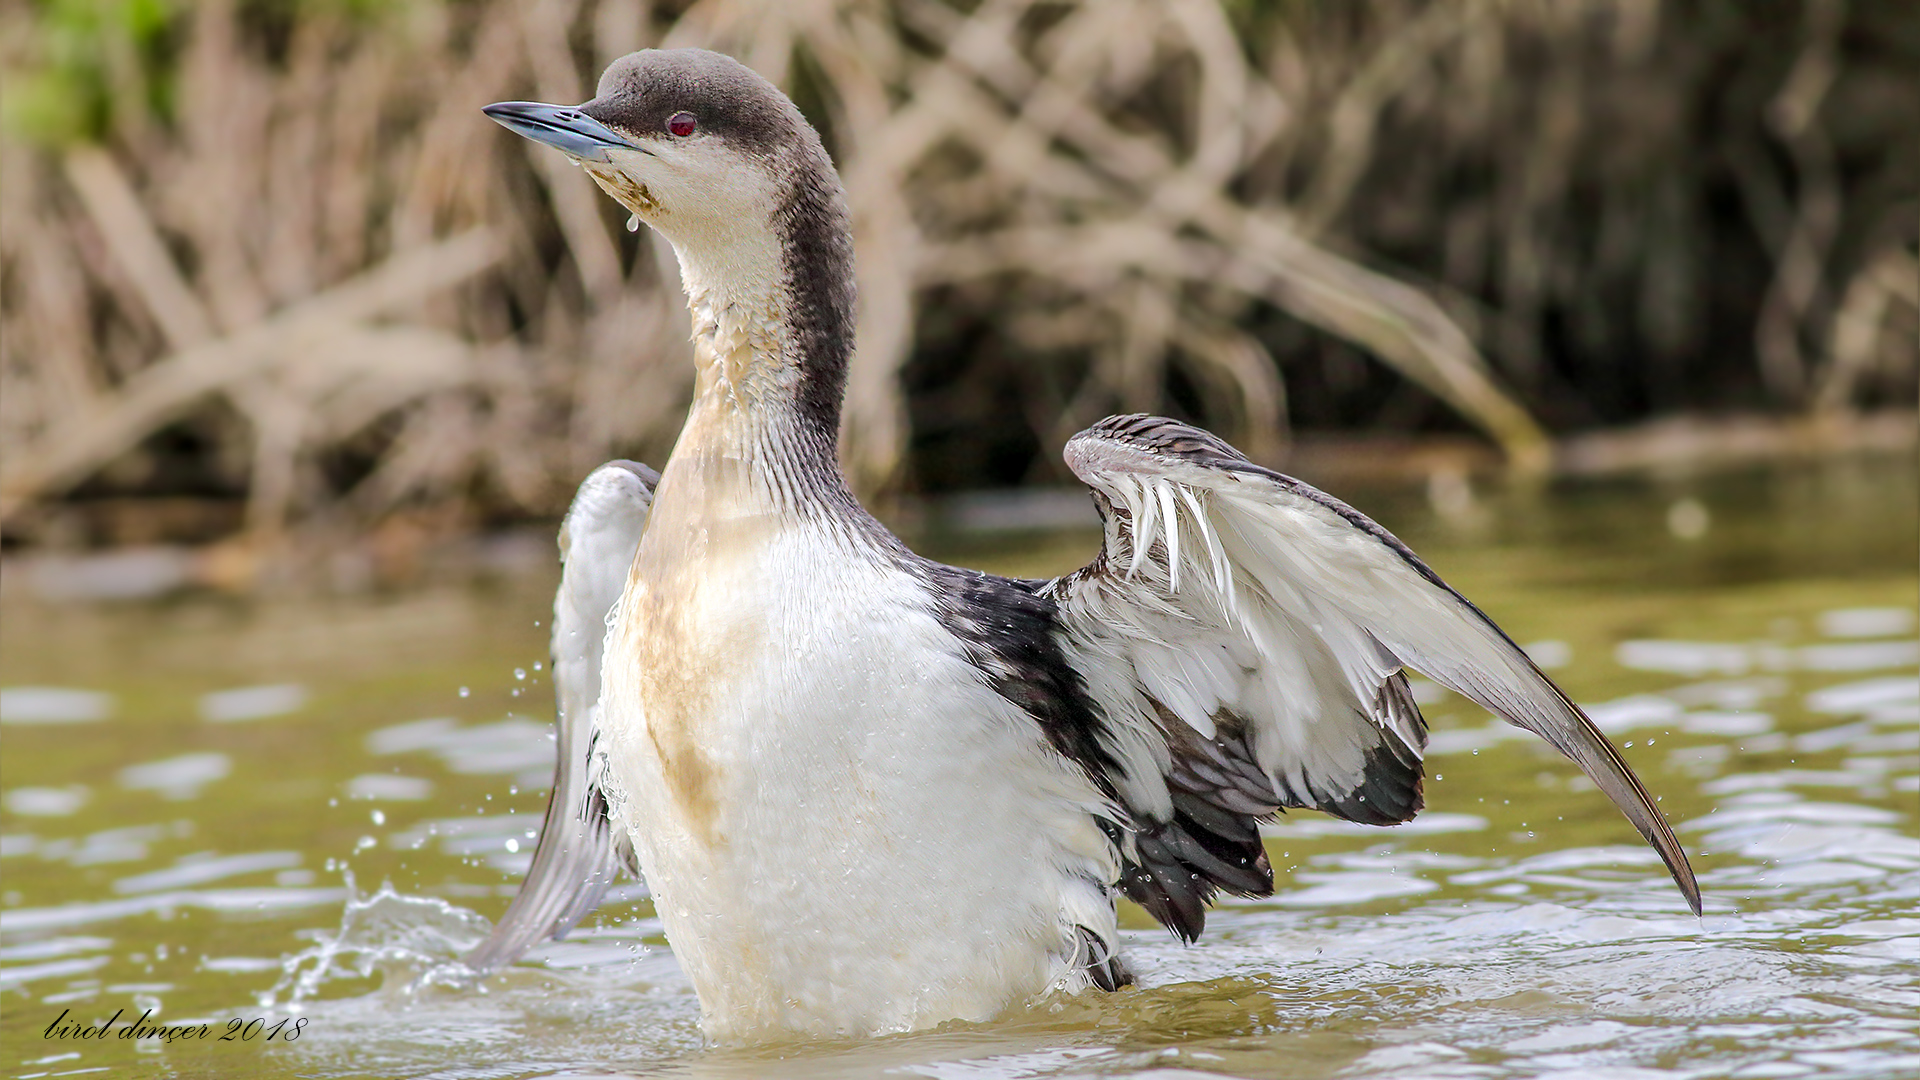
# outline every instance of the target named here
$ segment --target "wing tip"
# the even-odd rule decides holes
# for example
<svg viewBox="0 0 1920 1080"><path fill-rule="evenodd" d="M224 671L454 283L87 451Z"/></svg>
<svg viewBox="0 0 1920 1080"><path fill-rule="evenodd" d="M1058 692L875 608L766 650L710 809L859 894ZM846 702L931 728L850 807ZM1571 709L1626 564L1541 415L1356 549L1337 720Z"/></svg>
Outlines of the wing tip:
<svg viewBox="0 0 1920 1080"><path fill-rule="evenodd" d="M1703 900L1697 877L1679 840L1659 806L1620 751L1576 702L1486 615L1473 606L1472 611L1495 632L1519 662L1521 672L1532 677L1550 693L1540 700L1559 707L1541 710L1530 718L1521 710L1501 707L1500 703L1466 685L1446 684L1507 722L1540 736L1578 767L1600 789L1657 853L1695 916L1703 916Z"/></svg>
<svg viewBox="0 0 1920 1080"><path fill-rule="evenodd" d="M1642 831L1647 840L1661 858L1692 913L1697 917L1703 916L1703 898L1697 877L1682 846L1656 805L1649 802L1645 804L1660 828L1655 832Z"/></svg>

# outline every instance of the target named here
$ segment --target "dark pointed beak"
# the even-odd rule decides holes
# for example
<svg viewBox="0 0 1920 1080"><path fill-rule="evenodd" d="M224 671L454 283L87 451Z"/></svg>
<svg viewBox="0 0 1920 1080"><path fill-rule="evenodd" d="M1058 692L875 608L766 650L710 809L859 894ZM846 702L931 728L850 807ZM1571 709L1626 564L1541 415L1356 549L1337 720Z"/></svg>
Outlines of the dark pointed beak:
<svg viewBox="0 0 1920 1080"><path fill-rule="evenodd" d="M630 141L618 135L576 107L529 102L504 102L486 105L482 111L488 116L509 129L528 138L554 147L576 158L596 162L609 162L608 150L615 147L638 150Z"/></svg>

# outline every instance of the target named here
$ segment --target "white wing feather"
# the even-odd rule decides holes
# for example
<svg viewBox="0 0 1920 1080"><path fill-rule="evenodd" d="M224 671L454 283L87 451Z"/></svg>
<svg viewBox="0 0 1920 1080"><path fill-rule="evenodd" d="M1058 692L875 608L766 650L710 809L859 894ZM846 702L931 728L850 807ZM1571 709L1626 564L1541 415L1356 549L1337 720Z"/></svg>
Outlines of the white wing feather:
<svg viewBox="0 0 1920 1080"><path fill-rule="evenodd" d="M609 821L595 732L607 616L620 597L644 528L658 474L644 465L617 460L599 467L581 484L558 535L564 572L555 598L552 657L557 709L555 778L532 863L518 893L491 934L463 960L471 970L486 973L509 963L541 940L561 937L596 907L622 867L633 867L634 857L626 837Z"/></svg>

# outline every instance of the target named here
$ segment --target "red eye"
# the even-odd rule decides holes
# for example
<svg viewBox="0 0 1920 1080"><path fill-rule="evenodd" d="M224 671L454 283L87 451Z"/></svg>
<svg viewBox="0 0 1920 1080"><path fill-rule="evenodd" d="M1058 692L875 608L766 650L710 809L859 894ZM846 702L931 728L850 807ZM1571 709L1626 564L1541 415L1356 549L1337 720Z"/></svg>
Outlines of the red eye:
<svg viewBox="0 0 1920 1080"><path fill-rule="evenodd" d="M687 137L695 132L697 125L697 119L691 112L682 111L674 114L667 120L667 128L671 134L677 137Z"/></svg>

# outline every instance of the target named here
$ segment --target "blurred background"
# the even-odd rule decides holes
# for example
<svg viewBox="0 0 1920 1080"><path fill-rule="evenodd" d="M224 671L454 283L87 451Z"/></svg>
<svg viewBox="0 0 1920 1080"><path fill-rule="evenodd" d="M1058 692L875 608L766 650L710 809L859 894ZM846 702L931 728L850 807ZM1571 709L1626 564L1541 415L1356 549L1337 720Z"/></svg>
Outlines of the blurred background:
<svg viewBox="0 0 1920 1080"><path fill-rule="evenodd" d="M1026 487L1041 495L992 506L1042 522L1058 510L1062 440L1114 411L1161 411L1214 428L1259 460L1326 484L1361 474L1420 483L1439 510L1469 505L1476 482L1715 468L1803 456L1912 451L1919 362L1920 8L1900 0L1461 0L1454 2L895 0L405 0L36 0L5 5L0 178L0 533L10 560L116 552L66 588L135 594L193 583L242 590L314 580L339 588L406 582L448 541L551 522L590 467L614 455L662 463L677 432L692 381L686 317L670 251L556 155L497 128L478 109L496 99L584 100L610 60L638 47L699 45L731 52L785 88L825 135L855 210L862 321L842 453L861 493L909 523L955 493Z"/></svg>
<svg viewBox="0 0 1920 1080"><path fill-rule="evenodd" d="M690 1062L785 1075L1165 1075L1169 1066L1269 1077L1757 1075L1859 1080L1920 1073L1914 958L1920 955L1920 464L1914 449L1920 378L1920 4L1909 0L737 0L0 0L0 1060L27 1077L56 1069L158 1077L684 1075ZM1196 421L1381 521L1500 623L1618 744L1688 843L1710 906L1693 920L1654 857L1569 762L1422 679L1430 811L1395 831L1298 816L1265 828L1276 898L1215 909L1207 948L1184 950L1130 907L1122 918L1148 990L1020 1022L768 1064L701 1056L695 1005L650 904L633 888L484 994L416 991L416 977L474 941L527 871L553 765L548 648L557 520L579 479L613 455L664 463L690 396L689 324L671 253L559 155L501 129L478 111L498 99L584 100L611 59L648 45L702 45L731 52L784 87L825 135L854 207L862 309L842 454L861 496L930 558L1036 579L1078 568L1099 546L1088 496L1059 461L1064 439L1107 413L1148 409ZM46 1043L46 1023L126 1008L180 1022L298 1011L312 1036L290 1048Z"/></svg>

